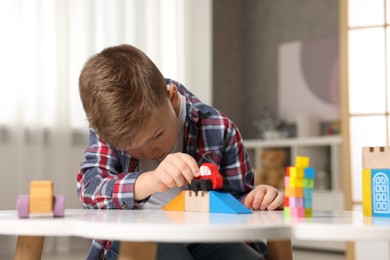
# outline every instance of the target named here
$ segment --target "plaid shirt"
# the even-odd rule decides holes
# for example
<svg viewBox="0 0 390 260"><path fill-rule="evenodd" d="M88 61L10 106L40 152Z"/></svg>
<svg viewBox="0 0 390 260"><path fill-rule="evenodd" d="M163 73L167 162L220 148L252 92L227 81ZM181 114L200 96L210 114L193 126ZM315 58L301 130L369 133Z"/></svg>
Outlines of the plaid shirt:
<svg viewBox="0 0 390 260"><path fill-rule="evenodd" d="M227 191L238 199L243 200L247 193L253 189L253 183L254 179L252 167L247 156L240 133L235 124L221 112L203 103L190 92L182 84L166 78L166 84L174 84L179 92L186 98L186 108L187 114L184 127L184 136L183 151L195 158L199 165L204 162L215 162L219 167L219 171L228 182ZM139 161L124 152L105 142L95 133L94 129L90 128L90 138L89 147L85 150L83 162L77 176L77 188L78 194L84 208L115 209L131 209L144 202L134 201L134 185L137 178L142 172L139 171ZM91 246L90 256L99 256L111 244L106 241L95 240Z"/></svg>

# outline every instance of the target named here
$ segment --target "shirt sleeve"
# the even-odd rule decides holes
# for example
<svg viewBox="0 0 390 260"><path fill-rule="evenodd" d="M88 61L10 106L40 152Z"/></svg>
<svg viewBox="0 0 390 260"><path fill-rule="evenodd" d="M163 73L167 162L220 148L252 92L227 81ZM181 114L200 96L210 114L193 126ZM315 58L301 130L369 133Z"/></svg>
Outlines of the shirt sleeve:
<svg viewBox="0 0 390 260"><path fill-rule="evenodd" d="M221 172L225 173L229 182L228 191L238 199L242 201L246 196L254 187L254 178L253 169L248 156L246 152L242 138L240 133L238 129L234 123L229 120L228 122L227 132L225 133L223 155L222 153Z"/></svg>
<svg viewBox="0 0 390 260"><path fill-rule="evenodd" d="M121 172L123 168L121 164L118 152L115 148L99 139L94 130L90 127L90 142L89 146L84 153L84 159L81 165L81 168L77 175L77 189L78 195L84 208L115 209L131 209L135 207L134 194L134 185L137 178L142 172Z"/></svg>

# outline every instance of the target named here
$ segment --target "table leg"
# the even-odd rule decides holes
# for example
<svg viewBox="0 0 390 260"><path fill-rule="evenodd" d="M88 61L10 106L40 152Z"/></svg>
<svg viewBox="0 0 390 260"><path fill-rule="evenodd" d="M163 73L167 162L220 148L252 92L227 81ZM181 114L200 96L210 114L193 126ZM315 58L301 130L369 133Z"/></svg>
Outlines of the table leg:
<svg viewBox="0 0 390 260"><path fill-rule="evenodd" d="M268 249L268 259L271 260L292 260L293 258L292 253L291 240L273 240L271 241L267 241Z"/></svg>
<svg viewBox="0 0 390 260"><path fill-rule="evenodd" d="M121 260L140 260L138 259L147 260L155 260L156 257L157 245L156 243L138 242L121 242L119 258Z"/></svg>
<svg viewBox="0 0 390 260"><path fill-rule="evenodd" d="M44 237L42 236L18 236L15 255L14 260L22 260L26 259L35 260L40 260L42 255L42 251L44 242Z"/></svg>

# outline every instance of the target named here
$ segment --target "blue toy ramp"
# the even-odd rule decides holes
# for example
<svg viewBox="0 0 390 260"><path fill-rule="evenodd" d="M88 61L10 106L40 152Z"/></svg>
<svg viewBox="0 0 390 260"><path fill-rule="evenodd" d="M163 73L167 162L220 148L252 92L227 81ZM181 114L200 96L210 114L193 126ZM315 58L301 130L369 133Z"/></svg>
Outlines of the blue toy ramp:
<svg viewBox="0 0 390 260"><path fill-rule="evenodd" d="M229 193L225 192L211 191L209 192L210 200L210 213L218 213L239 214L250 214L253 212L247 208L239 201L233 196Z"/></svg>

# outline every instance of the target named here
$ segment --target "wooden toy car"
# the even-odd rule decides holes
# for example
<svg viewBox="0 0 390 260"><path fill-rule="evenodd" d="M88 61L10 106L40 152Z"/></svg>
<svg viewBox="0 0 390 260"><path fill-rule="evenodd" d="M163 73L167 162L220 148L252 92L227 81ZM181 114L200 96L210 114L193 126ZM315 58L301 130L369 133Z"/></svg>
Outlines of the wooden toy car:
<svg viewBox="0 0 390 260"><path fill-rule="evenodd" d="M200 176L192 181L190 187L191 190L195 191L204 190L202 191L216 190L220 190L226 187L228 183L224 180L222 176L219 172L218 167L216 164L212 163L203 163L200 167Z"/></svg>
<svg viewBox="0 0 390 260"><path fill-rule="evenodd" d="M30 186L30 195L18 195L17 206L18 214L19 218L28 218L30 213L45 214L49 213L53 213L53 217L64 217L65 205L65 199L63 195L54 196L53 187L53 181L31 181Z"/></svg>

